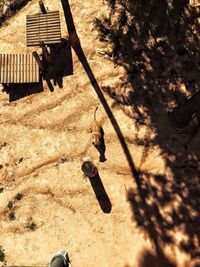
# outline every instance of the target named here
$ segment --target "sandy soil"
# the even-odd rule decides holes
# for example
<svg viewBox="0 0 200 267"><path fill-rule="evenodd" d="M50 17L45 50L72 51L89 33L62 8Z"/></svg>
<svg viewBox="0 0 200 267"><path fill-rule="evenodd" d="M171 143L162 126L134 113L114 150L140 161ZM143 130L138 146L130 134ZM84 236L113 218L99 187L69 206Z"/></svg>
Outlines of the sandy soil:
<svg viewBox="0 0 200 267"><path fill-rule="evenodd" d="M73 51L73 61L74 75L63 78L63 88L54 87L54 92L50 92L45 82L43 92L25 97L13 102L8 102L8 95L2 92L0 96L0 165L0 187L4 188L0 196L0 243L6 255L5 259L8 265L45 265L57 250L64 249L68 251L73 267L77 266L98 267L102 266L109 267L119 266L124 267L176 266L180 267L195 266L190 256L180 251L178 244L180 240L184 239L184 231L179 227L169 230L174 239L174 244L162 246L162 255L156 255L155 244L143 228L139 227L134 218L130 201L127 197L127 190L137 191L137 184L131 172L129 163L112 124L75 53ZM103 49L103 45L98 40L96 31L94 27L94 19L106 8L101 2L72 0L71 5L77 32L81 41L81 45L96 79L100 86L114 84L124 72L123 68L115 68L112 62L98 55L97 48ZM143 172L159 175L165 174L168 179L172 179L172 172L166 164L162 151L158 146L152 146L143 161L143 147L131 142L136 136L136 128L134 120L126 116L122 110L115 106L113 101L109 96L104 95L121 130L133 161L135 168ZM26 5L20 12L10 19L0 30L0 53L21 53L32 52L35 48L27 48L25 44L25 25L26 15L35 13L38 8L37 1L33 0ZM92 144L91 135L89 131L96 105L100 107L97 112L97 119L103 122L104 136L106 146L106 162L99 162L99 153ZM98 192L99 187L91 186L90 180L81 173L81 163L84 156L90 156L98 167L99 177L110 200L102 200L102 195ZM66 37L67 31L60 1L46 0L45 3L50 10L61 10L62 35ZM144 126L137 131L137 138L141 140L146 136L153 138L156 133ZM14 211L15 217L14 221L9 219L10 210ZM31 223L36 223L36 229L32 232L29 227ZM14 199L17 193L22 193L22 200ZM13 209L7 207L9 201L13 202ZM162 211L167 216L168 207ZM178 197L173 205L178 205ZM152 177L148 177L150 183Z"/></svg>

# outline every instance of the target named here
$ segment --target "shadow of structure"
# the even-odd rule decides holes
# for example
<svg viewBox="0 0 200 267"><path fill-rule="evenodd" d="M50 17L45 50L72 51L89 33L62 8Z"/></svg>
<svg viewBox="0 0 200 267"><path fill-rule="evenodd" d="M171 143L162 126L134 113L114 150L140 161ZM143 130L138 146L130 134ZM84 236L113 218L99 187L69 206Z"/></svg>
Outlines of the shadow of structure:
<svg viewBox="0 0 200 267"><path fill-rule="evenodd" d="M68 40L62 37L61 44L52 45L47 48L46 46L42 45L42 50L40 61L41 59L42 66L44 70L40 69L40 83L28 83L4 84L4 91L9 94L9 101L11 102L30 95L42 92L43 88L42 78L46 81L50 91L53 92L56 84L61 88L63 87L63 77L73 75L73 66L71 46ZM53 80L53 85L51 81L51 80Z"/></svg>
<svg viewBox="0 0 200 267"><path fill-rule="evenodd" d="M112 208L112 205L108 196L106 192L103 184L99 175L99 173L97 173L95 177L89 178L90 182L95 194L98 201L103 212L106 213L110 213Z"/></svg>
<svg viewBox="0 0 200 267"><path fill-rule="evenodd" d="M118 86L104 86L103 90L115 100L115 104L121 107L129 117L136 119L136 126L135 141L129 141L143 147L143 163L149 153L149 149L156 146L160 148L162 156L165 160L166 171L172 175L159 175L151 172L133 173L137 186L137 191L128 191L127 198L131 206L134 220L138 226L153 242L156 252L155 256L147 254L140 266L145 266L147 257L157 262L151 266L175 266L164 254L165 246L176 246L191 258L191 263L197 264L200 254L200 209L200 194L199 179L200 175L199 132L199 94L200 78L199 74L200 66L200 49L199 45L200 37L199 30L198 9L192 9L186 0L160 1L124 1L106 0L110 8L110 14L96 19L95 23L98 30L100 40L109 45L104 53L116 66L123 66L127 73L120 80ZM154 137L147 136L142 140L137 137L140 127L146 125L150 131L155 133ZM184 137L192 136L197 135L191 140L186 150ZM177 230L183 237L177 240L176 234ZM197 124L192 125L192 120L195 115ZM155 260L161 256L162 262ZM164 258L168 263L162 264Z"/></svg>
<svg viewBox="0 0 200 267"><path fill-rule="evenodd" d="M27 96L34 94L43 92L43 85L41 80L39 83L24 83L8 84L3 86L3 91L5 91L9 96L9 102L15 101Z"/></svg>
<svg viewBox="0 0 200 267"><path fill-rule="evenodd" d="M60 44L48 45L48 47L43 44L45 43L41 43L42 52L41 55L41 61L43 69L41 73L43 77L46 81L50 91L54 91L54 86L57 84L61 89L63 86L63 77L71 75L73 75L73 66L72 55L71 46L68 39L64 38L62 38ZM53 80L53 84L52 85L51 80Z"/></svg>
<svg viewBox="0 0 200 267"><path fill-rule="evenodd" d="M62 78L66 76L73 75L73 70L72 53L70 44L68 40L63 38L62 39L61 46L60 44L56 45L51 45L50 48L50 55L52 63L53 64L49 64L46 75L48 79L53 79L54 81L54 85L57 83L60 88L62 88L62 82L63 84Z"/></svg>

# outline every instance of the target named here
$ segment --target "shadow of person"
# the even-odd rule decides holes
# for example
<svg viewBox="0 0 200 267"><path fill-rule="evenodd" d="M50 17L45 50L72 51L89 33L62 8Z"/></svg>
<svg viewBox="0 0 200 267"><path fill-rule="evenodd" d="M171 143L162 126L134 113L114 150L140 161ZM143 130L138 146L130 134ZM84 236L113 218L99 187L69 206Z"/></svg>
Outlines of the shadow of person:
<svg viewBox="0 0 200 267"><path fill-rule="evenodd" d="M99 173L97 173L96 176L95 176L91 178L89 177L90 182L95 194L101 208L104 213L110 213L112 208L112 205L106 191L99 175Z"/></svg>
<svg viewBox="0 0 200 267"><path fill-rule="evenodd" d="M98 151L100 155L99 160L101 162L105 162L107 160L105 156L106 147L105 144L104 135L104 131L102 127L101 126L100 134L101 132L100 145L95 145L93 142L93 144Z"/></svg>

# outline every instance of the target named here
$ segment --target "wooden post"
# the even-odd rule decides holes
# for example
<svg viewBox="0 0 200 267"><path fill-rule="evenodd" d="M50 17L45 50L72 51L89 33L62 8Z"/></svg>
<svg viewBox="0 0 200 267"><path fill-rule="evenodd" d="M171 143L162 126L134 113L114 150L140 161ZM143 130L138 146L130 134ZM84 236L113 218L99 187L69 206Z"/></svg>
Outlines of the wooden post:
<svg viewBox="0 0 200 267"><path fill-rule="evenodd" d="M40 69L41 70L45 72L45 68L42 62L39 57L38 53L35 51L31 54L33 54L33 56L35 59Z"/></svg>
<svg viewBox="0 0 200 267"><path fill-rule="evenodd" d="M39 3L40 9L43 14L46 14L47 13L46 9L42 0L40 0Z"/></svg>

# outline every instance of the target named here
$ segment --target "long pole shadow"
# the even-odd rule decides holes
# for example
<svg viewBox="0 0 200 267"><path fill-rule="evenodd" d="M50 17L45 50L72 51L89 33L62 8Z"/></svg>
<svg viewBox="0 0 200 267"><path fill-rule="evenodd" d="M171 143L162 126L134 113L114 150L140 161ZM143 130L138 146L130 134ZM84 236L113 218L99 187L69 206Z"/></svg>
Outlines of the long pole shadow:
<svg viewBox="0 0 200 267"><path fill-rule="evenodd" d="M110 213L112 208L112 205L106 191L99 175L99 173L97 173L95 177L89 178L90 182L95 194L101 208L104 213Z"/></svg>
<svg viewBox="0 0 200 267"><path fill-rule="evenodd" d="M121 130L104 96L91 69L86 57L81 46L79 39L77 35L76 30L74 23L73 18L68 0L61 0L62 5L64 12L66 22L70 40L73 48L83 67L92 85L104 108L106 113L110 120L117 135L124 152L130 168L133 177L134 177L143 206L146 213L149 213L148 205L145 198L145 194L141 184L140 177L141 173L137 171L133 161L129 150L124 138ZM149 222L149 226L151 229L151 235L150 237L154 243L157 254L165 258L165 256L159 243L156 230L153 221L150 216Z"/></svg>

